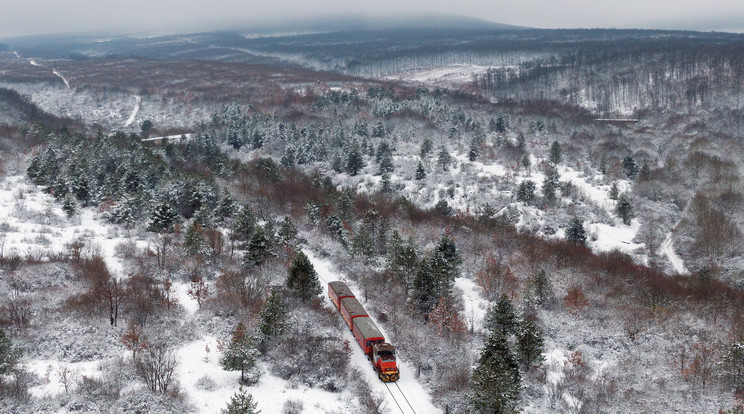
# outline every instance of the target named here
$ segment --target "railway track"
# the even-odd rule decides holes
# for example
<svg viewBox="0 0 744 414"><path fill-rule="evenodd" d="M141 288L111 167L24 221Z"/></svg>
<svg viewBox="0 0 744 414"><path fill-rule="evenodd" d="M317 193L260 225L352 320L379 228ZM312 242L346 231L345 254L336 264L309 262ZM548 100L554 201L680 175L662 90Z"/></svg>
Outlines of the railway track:
<svg viewBox="0 0 744 414"><path fill-rule="evenodd" d="M400 387L397 382L388 383L387 381L383 383L391 396L391 397L402 414L416 414L415 410L408 399L405 394ZM396 393L392 391L396 389L398 395L396 398ZM394 386L391 388L390 383Z"/></svg>

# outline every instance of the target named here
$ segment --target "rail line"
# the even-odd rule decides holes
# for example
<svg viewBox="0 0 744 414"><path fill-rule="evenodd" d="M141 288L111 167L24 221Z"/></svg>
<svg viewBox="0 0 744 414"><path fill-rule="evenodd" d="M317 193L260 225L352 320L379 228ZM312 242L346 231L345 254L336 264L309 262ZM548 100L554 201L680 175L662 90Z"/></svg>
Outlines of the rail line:
<svg viewBox="0 0 744 414"><path fill-rule="evenodd" d="M383 383L391 396L393 400L402 414L408 414L408 410L403 408L407 405L410 409L410 413L415 414L417 413L406 396L403 392L399 385L395 382L392 383L397 389L400 395L397 398L391 389L388 382ZM404 402L405 400L405 405L400 399L401 396Z"/></svg>

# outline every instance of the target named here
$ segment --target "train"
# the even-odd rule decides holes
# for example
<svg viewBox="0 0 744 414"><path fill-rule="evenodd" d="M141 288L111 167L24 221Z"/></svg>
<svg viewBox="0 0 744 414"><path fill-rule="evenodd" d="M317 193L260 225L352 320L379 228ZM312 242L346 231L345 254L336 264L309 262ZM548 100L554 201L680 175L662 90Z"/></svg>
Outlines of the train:
<svg viewBox="0 0 744 414"><path fill-rule="evenodd" d="M391 344L386 342L384 337L377 326L346 284L341 281L328 282L328 294L335 307L340 313L346 324L352 332L355 339L367 357L371 362L380 379L384 382L393 382L399 380L400 372L397 364L395 347Z"/></svg>

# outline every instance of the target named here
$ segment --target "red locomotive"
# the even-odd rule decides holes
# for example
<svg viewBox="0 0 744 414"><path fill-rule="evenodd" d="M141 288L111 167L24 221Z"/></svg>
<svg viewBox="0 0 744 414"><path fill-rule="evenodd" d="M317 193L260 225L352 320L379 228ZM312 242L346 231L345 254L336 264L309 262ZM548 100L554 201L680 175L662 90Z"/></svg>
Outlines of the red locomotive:
<svg viewBox="0 0 744 414"><path fill-rule="evenodd" d="M380 379L385 382L397 381L400 377L395 355L395 348L390 344L385 342L385 338L359 302L345 283L340 281L335 281L328 284L328 294L335 307L342 315L347 325L365 354L371 361Z"/></svg>

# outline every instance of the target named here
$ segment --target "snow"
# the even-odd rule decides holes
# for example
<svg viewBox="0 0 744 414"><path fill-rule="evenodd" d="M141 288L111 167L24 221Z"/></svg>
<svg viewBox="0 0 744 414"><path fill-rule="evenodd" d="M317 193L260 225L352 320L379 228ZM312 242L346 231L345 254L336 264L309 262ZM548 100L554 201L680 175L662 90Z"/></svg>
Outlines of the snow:
<svg viewBox="0 0 744 414"><path fill-rule="evenodd" d="M188 141L192 139L193 135L192 133L188 133L186 134L177 134L166 136L151 137L149 138L141 139L141 142L148 142L159 141L164 139L168 139L170 141L176 140L180 141L183 135L184 136L186 137L186 141Z"/></svg>
<svg viewBox="0 0 744 414"><path fill-rule="evenodd" d="M99 365L99 361L87 361L72 363L61 362L56 360L37 359L26 362L24 366L30 373L35 374L42 379L42 384L30 387L29 391L31 395L38 398L47 397L52 397L65 391L63 380L64 371L67 370L67 377L72 381L77 379L83 376L91 378L100 377ZM72 382L67 385L73 387Z"/></svg>
<svg viewBox="0 0 744 414"><path fill-rule="evenodd" d="M135 95L136 102L134 107L129 118L127 120L124 125L124 127L127 127L131 125L134 121L140 108L141 98L140 96Z"/></svg>
<svg viewBox="0 0 744 414"><path fill-rule="evenodd" d="M455 287L462 291L462 295L464 308L464 317L470 327L471 323L474 330L479 330L483 328L486 315L490 306L489 302L481 297L480 293L482 290L475 282L470 279L462 277L455 278Z"/></svg>
<svg viewBox="0 0 744 414"><path fill-rule="evenodd" d="M67 79L56 69L55 68L52 72L55 76L59 77L65 84L68 90L69 88L70 90L70 85Z"/></svg>
<svg viewBox="0 0 744 414"><path fill-rule="evenodd" d="M29 63L34 66L41 67L43 66L39 64L33 59L28 59Z"/></svg>
<svg viewBox="0 0 744 414"><path fill-rule="evenodd" d="M400 378L396 383L416 413L441 413L442 411L432 404L431 398L425 389L412 374L415 370L405 361L405 355L398 353L398 365L401 373ZM351 331L344 329L342 336L352 344L352 350L351 363L356 365L373 391L385 398L387 408L392 412L400 411L386 388L385 383L380 381L370 362L356 343ZM344 281L354 293L361 291L356 284L338 272L335 267L329 260L320 258L311 251L304 248L303 251L311 261L320 279L324 284L324 291L328 290L326 284L331 281L340 280ZM401 406L403 412L407 413L411 411L405 401L397 401ZM326 306L334 308L330 299L326 296ZM383 327L378 325L383 335L387 336ZM390 385L392 393L395 387L394 385Z"/></svg>
<svg viewBox="0 0 744 414"><path fill-rule="evenodd" d="M683 260L679 257L674 249L672 237L672 232L670 231L666 236L664 241L661 246L661 254L667 257L675 272L679 274L687 274L689 273L684 264Z"/></svg>
<svg viewBox="0 0 744 414"><path fill-rule="evenodd" d="M92 208L83 208L69 220L51 195L41 192L39 188L22 175L11 175L4 179L0 188L0 222L9 225L1 251L5 256L13 254L23 255L49 255L66 252L65 245L82 237L91 252L98 251L105 260L112 274L121 277L126 275L124 267L116 256L116 246L127 240L126 234L120 234L118 227L104 222L98 213Z"/></svg>
<svg viewBox="0 0 744 414"><path fill-rule="evenodd" d="M410 70L385 77L385 79L392 80L405 81L430 85L455 85L469 83L473 81L473 76L484 72L490 67L475 65L457 64L430 68Z"/></svg>

